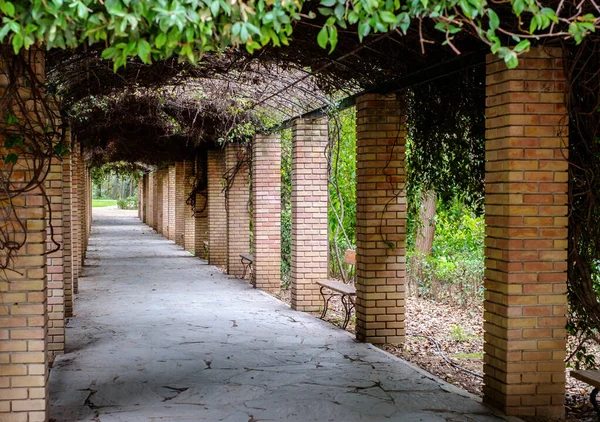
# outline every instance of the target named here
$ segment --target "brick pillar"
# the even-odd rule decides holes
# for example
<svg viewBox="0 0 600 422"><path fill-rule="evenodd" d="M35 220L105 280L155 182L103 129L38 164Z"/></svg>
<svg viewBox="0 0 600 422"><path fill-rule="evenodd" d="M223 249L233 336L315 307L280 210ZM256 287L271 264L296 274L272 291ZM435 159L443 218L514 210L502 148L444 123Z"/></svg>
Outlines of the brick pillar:
<svg viewBox="0 0 600 422"><path fill-rule="evenodd" d="M164 195L163 191L164 181L164 170L158 170L155 177L156 183L156 229L159 234L163 234L163 207L164 209L163 201Z"/></svg>
<svg viewBox="0 0 600 422"><path fill-rule="evenodd" d="M185 193L186 191L185 166L184 162L176 162L174 166L175 168L175 236L174 240L178 246L184 247L185 243L185 219L186 203L185 205L186 197Z"/></svg>
<svg viewBox="0 0 600 422"><path fill-rule="evenodd" d="M46 215L47 221L47 246L48 255L46 255L47 275L48 336L48 346L49 360L53 362L55 355L65 353L65 292L64 273L63 222L63 165L61 160L57 158L52 158L49 171L44 183L44 188L48 199L50 210Z"/></svg>
<svg viewBox="0 0 600 422"><path fill-rule="evenodd" d="M507 70L503 62L488 56L487 70L486 171L486 255L485 292L484 400L511 415L553 417L564 418L566 324L568 176L568 122L564 102L565 79L560 49L536 49L520 59L518 70Z"/></svg>
<svg viewBox="0 0 600 422"><path fill-rule="evenodd" d="M176 186L177 184L177 164L172 164L174 165L169 166L168 181L168 195L169 199L168 208L168 240L176 241L177 237L176 226L177 218L177 198L178 198Z"/></svg>
<svg viewBox="0 0 600 422"><path fill-rule="evenodd" d="M158 222L159 214L159 203L160 199L159 198L158 187L160 182L159 175L158 171L154 171L152 174L152 180L151 184L152 194L152 225L151 225L154 230L158 231L159 221Z"/></svg>
<svg viewBox="0 0 600 422"><path fill-rule="evenodd" d="M162 188L163 196L163 202L162 215L163 215L162 222L162 231L161 233L164 237L169 238L169 200L170 196L169 191L169 172L168 168L163 170L162 169L163 175L162 180L163 190Z"/></svg>
<svg viewBox="0 0 600 422"><path fill-rule="evenodd" d="M0 278L0 421L18 421L27 422L44 421L48 419L48 361L46 336L48 327L46 276L46 204L41 187L34 187L8 200L3 190L0 194L0 206L4 208L2 212L2 227L7 240L14 244L16 254ZM16 165L0 161L0 170L13 189L24 188L34 177L31 170L34 166L28 152L15 151L19 156ZM31 50L21 54L28 60L36 74L43 80L44 72L44 57L41 51ZM36 105L27 85L18 86L20 99L27 104L28 110ZM4 75L0 78L0 87L6 88L8 77ZM5 262L7 249L1 249L0 261ZM4 64L0 62L0 74L4 74ZM12 107L10 102L2 106ZM21 110L14 110L17 115Z"/></svg>
<svg viewBox="0 0 600 422"><path fill-rule="evenodd" d="M205 251L204 242L208 242L208 193L206 188L196 193L195 226L195 256L200 258L205 259ZM207 170L207 153L205 151L197 157L196 164L197 181L200 186L207 186L208 173Z"/></svg>
<svg viewBox="0 0 600 422"><path fill-rule="evenodd" d="M147 219L146 223L152 228L154 224L154 176L156 175L152 172L148 174L147 204L146 205Z"/></svg>
<svg viewBox="0 0 600 422"><path fill-rule="evenodd" d="M248 210L250 193L249 182L249 168L247 164L247 152L245 147L238 143L228 143L226 146L226 162L227 174L231 179L229 189L226 193L227 223L227 268L228 274L240 277L244 271L239 254L246 254L250 252L250 215Z"/></svg>
<svg viewBox="0 0 600 422"><path fill-rule="evenodd" d="M252 161L253 168L252 172L253 218L253 238L254 270L252 283L255 287L269 291L279 290L281 283L281 139L279 134L269 135L263 135L257 134L254 139L252 149L253 156Z"/></svg>
<svg viewBox="0 0 600 422"><path fill-rule="evenodd" d="M78 281L80 273L81 248L80 241L80 226L79 221L80 217L78 209L79 197L80 193L78 180L79 178L77 169L80 158L78 142L73 142L71 150L72 151L71 180L71 196L72 200L71 205L71 215L72 263L72 283L73 295L78 294ZM75 301L75 296L73 296L73 301Z"/></svg>
<svg viewBox="0 0 600 422"><path fill-rule="evenodd" d="M292 293L292 309L316 313L322 308L322 301L316 281L328 278L328 185L327 162L325 151L328 144L328 120L295 119L293 127L292 175L292 228L291 251L292 256L291 271Z"/></svg>
<svg viewBox="0 0 600 422"><path fill-rule="evenodd" d="M140 179L141 185L141 196L139 199L140 209L142 214L141 217L143 223L148 223L148 174L144 174L141 180Z"/></svg>
<svg viewBox="0 0 600 422"><path fill-rule="evenodd" d="M82 273L87 245L86 240L86 223L85 200L87 194L85 180L85 161L82 154L81 144L79 144L78 176L78 213L79 233L78 231L80 253L79 260L79 268L80 276Z"/></svg>
<svg viewBox="0 0 600 422"><path fill-rule="evenodd" d="M405 165L405 146L404 103L392 95L367 94L357 98L357 174L356 197L357 206L356 221L357 244L356 287L356 336L359 341L375 343L403 343L405 336L406 228Z"/></svg>
<svg viewBox="0 0 600 422"><path fill-rule="evenodd" d="M208 207L209 255L209 264L223 268L227 268L227 217L222 183L225 170L225 153L221 150L212 150L208 152Z"/></svg>
<svg viewBox="0 0 600 422"><path fill-rule="evenodd" d="M195 161L184 161L184 187L185 187L183 200L184 206L184 249L188 251L194 251L195 245L195 218L191 207L187 202L195 186L194 186L196 178L195 175Z"/></svg>
<svg viewBox="0 0 600 422"><path fill-rule="evenodd" d="M72 168L71 162L73 156L69 155L62 158L63 204L63 258L64 262L63 271L65 317L73 317L73 274L72 263L73 259L72 240Z"/></svg>

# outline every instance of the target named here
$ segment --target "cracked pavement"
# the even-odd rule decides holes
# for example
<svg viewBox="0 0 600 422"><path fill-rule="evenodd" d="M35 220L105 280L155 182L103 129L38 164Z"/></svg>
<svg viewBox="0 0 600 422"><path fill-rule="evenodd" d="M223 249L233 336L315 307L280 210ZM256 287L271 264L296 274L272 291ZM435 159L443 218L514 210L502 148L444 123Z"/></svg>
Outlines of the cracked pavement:
<svg viewBox="0 0 600 422"><path fill-rule="evenodd" d="M110 208L94 209L94 223L84 271L75 305L76 316L69 321L67 331L67 354L57 357L50 374L51 420L58 422L87 421L212 421L235 422L290 421L407 421L469 421L490 422L503 420L466 393L372 346L358 343L347 332L309 315L293 311L286 305L194 257L141 223L132 212L119 212Z"/></svg>

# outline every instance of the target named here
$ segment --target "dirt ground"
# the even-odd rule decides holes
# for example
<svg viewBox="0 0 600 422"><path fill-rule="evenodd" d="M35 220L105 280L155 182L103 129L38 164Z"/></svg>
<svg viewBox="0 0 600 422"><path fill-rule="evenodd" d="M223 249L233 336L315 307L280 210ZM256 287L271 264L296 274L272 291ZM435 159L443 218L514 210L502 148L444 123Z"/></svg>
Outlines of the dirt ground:
<svg viewBox="0 0 600 422"><path fill-rule="evenodd" d="M483 307L460 308L413 297L407 300L407 341L404 346L384 345L385 350L408 361L449 382L479 396L482 394L483 340ZM597 422L598 418L589 401L590 387L583 383L569 376L567 371L566 409L568 422ZM334 324L340 325L343 320L343 313L341 304L332 300L333 306L326 319ZM290 304L290 290L283 290L277 297ZM354 316L346 330L354 333ZM596 347L592 350L600 359L600 349Z"/></svg>

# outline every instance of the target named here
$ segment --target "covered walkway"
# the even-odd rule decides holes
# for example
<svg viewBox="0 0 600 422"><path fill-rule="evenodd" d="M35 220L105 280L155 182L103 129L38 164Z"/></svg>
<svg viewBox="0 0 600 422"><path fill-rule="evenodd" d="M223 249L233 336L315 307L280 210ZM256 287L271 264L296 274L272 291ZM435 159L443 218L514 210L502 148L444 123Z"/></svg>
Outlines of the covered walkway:
<svg viewBox="0 0 600 422"><path fill-rule="evenodd" d="M456 388L433 378L370 345L358 342L345 332L305 313L295 311L265 293L198 260L142 223L134 213L94 208L94 222L83 276L79 280L80 287L76 314L69 322L67 330L67 353L57 357L51 372L51 420L58 422L87 421L240 421L247 422L270 421L501 421L486 408Z"/></svg>

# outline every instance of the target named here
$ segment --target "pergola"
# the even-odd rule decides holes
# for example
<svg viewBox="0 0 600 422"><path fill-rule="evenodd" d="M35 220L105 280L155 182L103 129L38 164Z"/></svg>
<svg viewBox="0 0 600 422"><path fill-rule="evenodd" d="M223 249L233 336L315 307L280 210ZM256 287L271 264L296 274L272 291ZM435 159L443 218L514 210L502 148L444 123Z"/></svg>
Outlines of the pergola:
<svg viewBox="0 0 600 422"><path fill-rule="evenodd" d="M26 56L41 78L46 74L63 96L64 107L83 112L88 120L71 118L71 154L51 160L43 188L28 189L12 200L14 211L4 217L22 241L12 268L0 282L0 420L47 421L49 361L65 349L64 319L72 316L91 223L90 163L123 159L151 165L140 186L140 215L144 222L185 248L203 256L205 241L209 246L209 262L238 277L244 271L238 256L249 252L252 226L254 264L253 283L258 289L273 290L280 288L281 143L278 128L293 128L292 308L316 314L322 304L316 281L328 278L328 177L325 150L330 142L326 108L355 105L357 112L357 158L356 333L358 341L374 343L403 343L405 335L406 257L405 90L434 79L485 67L486 112L486 231L484 401L510 415L564 417L568 216L568 130L562 48L539 45L522 57L518 69L511 70L465 35L457 44L465 56L458 57L448 48L431 46L424 56L414 38L393 33L370 37L360 44L351 33L341 34L338 49L330 56L315 44L318 27L299 22L294 43L286 49L269 48L252 56L236 51L209 57L198 67L167 61L149 65L133 62L118 73L91 48L72 52L38 52ZM216 141L239 123L257 123L256 116L267 115L273 124L258 131L251 140L251 157L242 143L230 142L221 145ZM190 124L185 128L162 125L156 110ZM24 183L32 172L15 164L17 170L9 173L14 183ZM19 89L34 102L34 92L23 83ZM234 105L240 109L233 117L225 111ZM5 76L0 83L6 87L11 82ZM123 119L124 110L136 110ZM251 196L253 214L247 208Z"/></svg>

